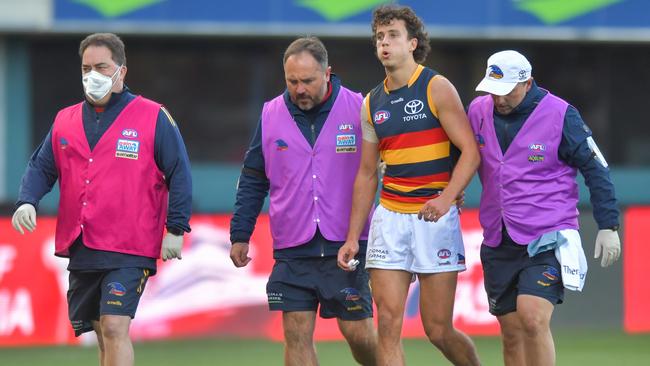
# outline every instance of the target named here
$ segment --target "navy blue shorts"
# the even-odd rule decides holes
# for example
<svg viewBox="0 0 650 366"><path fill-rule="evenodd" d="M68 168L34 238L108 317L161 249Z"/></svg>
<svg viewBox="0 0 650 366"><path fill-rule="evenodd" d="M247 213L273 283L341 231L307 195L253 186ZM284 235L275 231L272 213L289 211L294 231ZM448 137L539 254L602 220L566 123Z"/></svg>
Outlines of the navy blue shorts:
<svg viewBox="0 0 650 366"><path fill-rule="evenodd" d="M98 321L101 315L124 315L134 318L140 298L145 287L148 277L152 274L150 269L134 268L122 268L113 270L97 271L70 271L69 278L69 289L67 293L69 318L76 336L93 330L92 321Z"/></svg>
<svg viewBox="0 0 650 366"><path fill-rule="evenodd" d="M309 258L276 260L267 285L267 294L270 311L316 311L320 307L319 315L323 318L338 318L344 320L360 320L373 316L372 301L369 285L368 273L365 269L365 258L358 258L360 262L355 272L346 272L338 267L336 257L326 257L322 258Z"/></svg>
<svg viewBox="0 0 650 366"><path fill-rule="evenodd" d="M560 304L563 300L564 290L559 269L560 265L556 258L553 250L542 252L531 258L528 254L526 245L520 245L505 237L501 244L495 249L482 244L480 254L483 268L485 289L488 296L490 314L498 316L516 311L517 295L531 295L547 299L553 304Z"/></svg>

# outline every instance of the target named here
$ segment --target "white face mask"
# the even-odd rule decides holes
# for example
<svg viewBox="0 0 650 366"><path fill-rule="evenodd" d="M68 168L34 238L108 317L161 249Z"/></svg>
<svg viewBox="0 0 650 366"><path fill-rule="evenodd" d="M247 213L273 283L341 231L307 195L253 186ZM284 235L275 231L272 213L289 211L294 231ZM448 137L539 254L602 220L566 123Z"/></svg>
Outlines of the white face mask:
<svg viewBox="0 0 650 366"><path fill-rule="evenodd" d="M111 77L106 76L94 70L82 75L82 83L86 94L90 99L94 101L98 101L105 97L111 90L114 83L113 79L120 71L122 66L119 66L115 72Z"/></svg>

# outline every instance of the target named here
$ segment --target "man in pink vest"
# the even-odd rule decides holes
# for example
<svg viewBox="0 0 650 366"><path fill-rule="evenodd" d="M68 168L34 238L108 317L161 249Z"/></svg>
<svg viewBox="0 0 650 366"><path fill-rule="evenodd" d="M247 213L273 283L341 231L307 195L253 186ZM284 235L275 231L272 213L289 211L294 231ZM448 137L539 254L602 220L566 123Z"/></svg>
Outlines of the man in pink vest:
<svg viewBox="0 0 650 366"><path fill-rule="evenodd" d="M620 241L618 236L619 214L607 163L591 136L591 132L573 106L536 85L532 77L532 67L526 58L516 51L509 50L495 53L488 59L485 77L475 89L491 94L476 98L469 107L468 114L481 153L481 164L478 171L483 187L480 204L480 221L484 231L484 239L481 252L485 284L491 313L497 317L501 327L505 365L555 365L555 352L550 326L554 305L563 302L563 288L581 291L587 266L578 231L578 188L575 180L578 169L584 177L594 208L594 217L600 229L596 240L595 257L602 255L601 265L605 267L614 263L620 255Z"/></svg>
<svg viewBox="0 0 650 366"><path fill-rule="evenodd" d="M148 278L156 273L156 261L162 253L163 260L180 258L184 232L190 232L189 221L191 210L191 179L189 161L178 127L166 109L157 103L131 93L123 83L127 72L124 45L120 38L110 33L91 34L81 42L79 50L85 101L63 109L57 114L51 130L32 156L22 179L17 208L12 220L14 228L24 234L24 228L31 232L36 228L36 210L42 197L59 181L60 195L55 241L55 255L69 258L70 284L68 295L69 317L76 336L93 329L97 334L101 365L132 365L134 360L133 349L129 336L129 327Z"/></svg>
<svg viewBox="0 0 650 366"><path fill-rule="evenodd" d="M318 365L313 339L316 311L324 318L336 318L341 332L349 344L355 360L364 365L375 365L376 332L372 320L372 301L368 284L368 275L364 268L365 256L360 256L354 271L346 272L338 268L336 255L347 233L354 176L359 165L361 134L360 117L361 95L342 86L339 78L331 72L325 47L316 37L296 39L285 52L283 61L287 90L264 105L259 125L246 155L238 187L235 209L231 222L232 261L236 267L244 267L252 260L248 256L249 240L266 196L270 196L269 213L275 263L267 285L267 294L270 311L282 311L285 342L285 365L294 366ZM367 224L362 237L367 238Z"/></svg>

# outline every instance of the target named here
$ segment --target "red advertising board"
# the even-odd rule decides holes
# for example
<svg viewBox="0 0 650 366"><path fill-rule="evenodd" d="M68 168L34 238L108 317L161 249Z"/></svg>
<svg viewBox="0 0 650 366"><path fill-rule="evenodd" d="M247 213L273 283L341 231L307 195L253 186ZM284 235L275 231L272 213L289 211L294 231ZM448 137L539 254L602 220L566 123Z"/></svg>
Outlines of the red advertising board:
<svg viewBox="0 0 650 366"><path fill-rule="evenodd" d="M650 207L632 207L626 210L624 223L625 233L623 242L624 284L624 330L631 333L650 332L650 282L648 281L647 268L650 258L650 250L648 230L650 226Z"/></svg>
<svg viewBox="0 0 650 366"><path fill-rule="evenodd" d="M158 273L149 280L131 328L132 337L139 340L207 336L233 336L282 340L281 313L268 311L265 286L273 264L271 241L267 216L261 215L251 242L250 256L254 259L246 268L235 268L229 258L229 215L197 215L191 220L192 232L186 236L182 260L159 262ZM67 317L66 293L67 289L67 260L53 256L54 218L39 217L37 231L22 236L14 231L8 218L0 218L0 346L43 344L69 344L88 341L92 342L92 335L78 339L73 336ZM459 328L473 335L498 334L498 324L489 313L483 285L479 254L482 235L476 211L468 210L461 215L468 270L459 275L454 321ZM418 303L419 287L417 282L412 285L407 301L404 325L404 337L425 337L420 322ZM342 339L335 321L319 319L315 336L317 340Z"/></svg>

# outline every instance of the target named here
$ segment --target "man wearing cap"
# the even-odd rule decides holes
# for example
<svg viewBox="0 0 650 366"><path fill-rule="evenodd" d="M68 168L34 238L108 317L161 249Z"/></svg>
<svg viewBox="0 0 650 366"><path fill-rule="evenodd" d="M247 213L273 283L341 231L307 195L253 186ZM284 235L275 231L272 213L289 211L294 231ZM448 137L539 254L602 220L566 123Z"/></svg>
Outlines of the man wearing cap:
<svg viewBox="0 0 650 366"><path fill-rule="evenodd" d="M532 77L532 67L526 58L516 51L509 50L495 53L488 59L486 74L475 90L491 94L476 98L469 107L468 115L482 155L479 174L483 187L480 204L480 221L484 231L481 258L491 314L496 315L501 327L505 365L555 365L555 354L550 323L555 304L562 303L564 287L580 291L586 272L586 262L578 233L578 188L575 180L578 169L590 191L596 221L599 227L595 249L596 259L602 253L601 266L606 267L614 263L620 255L620 241L618 236L619 214L607 164L576 108L546 90L538 87ZM571 288L569 267L580 269L581 282ZM572 250L574 257L567 255Z"/></svg>

